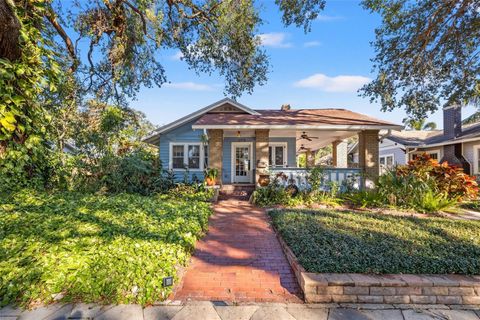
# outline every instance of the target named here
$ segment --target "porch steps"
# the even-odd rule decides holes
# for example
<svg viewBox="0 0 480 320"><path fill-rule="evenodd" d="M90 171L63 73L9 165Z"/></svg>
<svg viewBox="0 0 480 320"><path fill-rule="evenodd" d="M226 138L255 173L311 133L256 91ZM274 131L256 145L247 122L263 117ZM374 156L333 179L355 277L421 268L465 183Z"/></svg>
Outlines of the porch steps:
<svg viewBox="0 0 480 320"><path fill-rule="evenodd" d="M222 185L219 192L219 200L237 199L240 200L249 200L252 194L255 189L255 185L251 184L228 184L226 185Z"/></svg>

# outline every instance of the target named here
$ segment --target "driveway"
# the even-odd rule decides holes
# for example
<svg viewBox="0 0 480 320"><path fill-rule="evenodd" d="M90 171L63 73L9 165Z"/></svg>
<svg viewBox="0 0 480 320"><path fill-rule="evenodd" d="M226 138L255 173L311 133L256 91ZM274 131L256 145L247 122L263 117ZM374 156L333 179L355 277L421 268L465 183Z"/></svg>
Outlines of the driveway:
<svg viewBox="0 0 480 320"><path fill-rule="evenodd" d="M218 202L214 208L214 214L210 220L208 233L202 240L198 242L191 262L183 278L183 284L174 295L173 300L198 300L240 302L301 302L301 292L294 275L275 234L269 223L269 218L264 210L251 205L246 201L231 199Z"/></svg>

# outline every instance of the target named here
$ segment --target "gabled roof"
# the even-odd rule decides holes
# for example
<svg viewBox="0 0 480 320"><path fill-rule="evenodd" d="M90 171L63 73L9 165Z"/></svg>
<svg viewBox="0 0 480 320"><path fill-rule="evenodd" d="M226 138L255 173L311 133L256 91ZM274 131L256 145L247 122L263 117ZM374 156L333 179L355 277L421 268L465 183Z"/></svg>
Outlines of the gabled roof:
<svg viewBox="0 0 480 320"><path fill-rule="evenodd" d="M388 129L401 130L403 126L344 109L303 109L281 110L256 110L258 114L235 114L231 113L219 114L205 114L194 123L193 129L216 128L222 129L235 128L254 128L258 129L262 128L279 129L287 128L302 129L330 129L334 130L341 129L352 130L356 129L360 130L371 129Z"/></svg>
<svg viewBox="0 0 480 320"><path fill-rule="evenodd" d="M178 127L203 115L204 114L217 108L225 104L229 104L246 113L250 115L258 115L258 112L255 111L242 104L239 103L229 98L225 98L196 111L177 120L161 127L157 129L143 140L145 142L155 144L158 142L159 136L160 134Z"/></svg>

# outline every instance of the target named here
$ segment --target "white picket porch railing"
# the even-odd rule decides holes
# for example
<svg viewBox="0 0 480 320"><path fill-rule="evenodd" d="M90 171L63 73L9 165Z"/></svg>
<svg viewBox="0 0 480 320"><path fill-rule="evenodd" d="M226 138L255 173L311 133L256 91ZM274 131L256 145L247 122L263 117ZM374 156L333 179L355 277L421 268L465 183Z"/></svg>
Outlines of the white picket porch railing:
<svg viewBox="0 0 480 320"><path fill-rule="evenodd" d="M329 190L333 184L337 184L342 192L349 188L360 189L362 180L361 171L359 168L336 168L326 167L322 169L322 173L321 190ZM271 179L276 176L280 178L278 180L281 185L286 186L290 184L294 184L301 190L310 188L310 185L308 181L308 177L311 169L303 168L270 168Z"/></svg>

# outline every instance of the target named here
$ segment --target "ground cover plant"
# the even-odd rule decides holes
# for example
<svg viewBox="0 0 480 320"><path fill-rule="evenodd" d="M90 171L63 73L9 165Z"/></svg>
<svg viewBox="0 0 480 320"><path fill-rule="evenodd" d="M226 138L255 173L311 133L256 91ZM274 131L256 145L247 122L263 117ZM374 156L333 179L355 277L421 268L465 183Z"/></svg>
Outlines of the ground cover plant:
<svg viewBox="0 0 480 320"><path fill-rule="evenodd" d="M75 301L109 303L134 303L149 304L166 298L171 291L171 287L162 287L162 277L172 276L177 280L177 267L186 265L196 241L207 229L208 218L211 213L210 205L205 201L209 196L190 187L177 187L167 194L146 197L132 194L101 195L66 192L48 193L29 189L0 196L0 305L14 303L26 306L39 302L48 303L56 296L65 301Z"/></svg>
<svg viewBox="0 0 480 320"><path fill-rule="evenodd" d="M342 272L383 274L388 273L434 274L480 274L480 221L455 220L436 217L421 218L375 213L357 213L345 211L285 209L273 211L270 214L276 228L297 257L301 265L309 272Z"/></svg>

